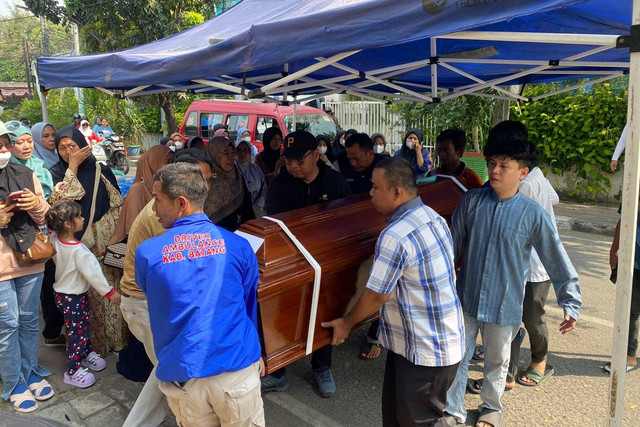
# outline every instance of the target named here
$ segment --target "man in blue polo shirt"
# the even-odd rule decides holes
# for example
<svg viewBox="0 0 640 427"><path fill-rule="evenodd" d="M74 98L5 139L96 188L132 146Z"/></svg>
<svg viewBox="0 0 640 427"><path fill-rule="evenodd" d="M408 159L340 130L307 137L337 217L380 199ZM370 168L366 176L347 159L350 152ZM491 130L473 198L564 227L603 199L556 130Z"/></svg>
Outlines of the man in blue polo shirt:
<svg viewBox="0 0 640 427"><path fill-rule="evenodd" d="M399 158L386 158L377 163L372 175L373 186L370 192L375 209L387 217L388 226L382 231L376 245L374 260L365 292L350 312L342 318L322 323L322 327L333 328L332 345L340 345L349 334L354 325L380 310L380 327L379 338L383 347L388 348L382 396L382 417L384 426L445 425L444 411L447 390L454 380L459 362L462 358L464 337L462 309L456 293L452 237L444 219L433 210L423 204L417 193L413 169L406 160Z"/></svg>
<svg viewBox="0 0 640 427"><path fill-rule="evenodd" d="M245 426L264 425L264 415L260 389L261 360L257 326L257 295L258 269L255 255L247 241L214 225L202 211L209 190L198 166L185 163L166 165L154 177L153 195L155 199L154 209L166 233L143 242L136 251L135 275L137 283L147 296L151 329L158 362L156 376L179 425L184 426L223 425Z"/></svg>

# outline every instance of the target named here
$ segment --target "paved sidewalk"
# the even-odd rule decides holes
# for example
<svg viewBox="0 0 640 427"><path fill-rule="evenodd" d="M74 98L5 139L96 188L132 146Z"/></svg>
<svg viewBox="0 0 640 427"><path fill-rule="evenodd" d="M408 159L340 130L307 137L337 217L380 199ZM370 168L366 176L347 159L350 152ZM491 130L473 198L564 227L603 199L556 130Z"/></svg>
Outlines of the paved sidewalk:
<svg viewBox="0 0 640 427"><path fill-rule="evenodd" d="M617 212L619 207L590 204L585 204L562 201L554 207L557 225L560 230L569 230L613 236L615 228L620 216Z"/></svg>

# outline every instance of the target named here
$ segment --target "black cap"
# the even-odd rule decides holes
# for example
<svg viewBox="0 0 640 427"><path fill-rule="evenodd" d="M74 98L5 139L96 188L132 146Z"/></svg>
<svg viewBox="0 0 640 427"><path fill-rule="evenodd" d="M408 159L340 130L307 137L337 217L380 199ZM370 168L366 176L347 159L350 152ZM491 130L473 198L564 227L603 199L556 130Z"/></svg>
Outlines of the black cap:
<svg viewBox="0 0 640 427"><path fill-rule="evenodd" d="M288 134L284 139L284 149L283 156L294 159L300 159L310 150L315 150L317 147L317 142L315 137L310 133L306 131L296 131Z"/></svg>
<svg viewBox="0 0 640 427"><path fill-rule="evenodd" d="M81 115L80 114L76 114L72 117L75 119L81 119Z"/></svg>

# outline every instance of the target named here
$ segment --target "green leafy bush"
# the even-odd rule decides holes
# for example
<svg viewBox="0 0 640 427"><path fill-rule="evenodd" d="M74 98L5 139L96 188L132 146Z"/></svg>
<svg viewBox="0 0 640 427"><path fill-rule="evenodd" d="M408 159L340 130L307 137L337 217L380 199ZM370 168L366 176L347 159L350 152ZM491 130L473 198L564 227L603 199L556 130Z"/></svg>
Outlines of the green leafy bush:
<svg viewBox="0 0 640 427"><path fill-rule="evenodd" d="M604 192L610 187L609 172L609 162L626 120L627 100L626 77L610 83L603 83L518 106L512 105L511 119L520 120L528 127L529 138L539 149L542 156L542 164L548 166L553 173L560 175L574 170L578 178L571 196L586 192L595 195L599 192ZM530 98L556 88L549 84L532 86L525 91L524 95Z"/></svg>

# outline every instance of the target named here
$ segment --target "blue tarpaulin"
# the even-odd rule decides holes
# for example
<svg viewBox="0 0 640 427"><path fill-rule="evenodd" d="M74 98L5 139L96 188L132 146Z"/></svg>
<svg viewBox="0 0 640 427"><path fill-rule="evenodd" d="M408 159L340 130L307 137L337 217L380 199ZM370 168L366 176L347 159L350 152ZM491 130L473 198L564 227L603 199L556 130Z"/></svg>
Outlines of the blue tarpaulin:
<svg viewBox="0 0 640 427"><path fill-rule="evenodd" d="M336 66L329 65L310 70L288 85L305 85L296 90L298 95L352 89L355 93L380 92L403 93L398 87L417 92L426 92L436 85L438 91L453 91L512 75L577 55L605 44L597 39L591 46L578 43L549 43L518 41L438 38L462 31L497 32L504 34L529 32L537 34L552 33L611 36L629 34L632 0L593 0L589 1L543 0L333 0L245 0L205 23L153 43L119 51L71 57L45 57L38 60L39 82L46 88L71 87L91 87L129 91L126 95L137 95L162 91L224 92L227 84L250 92L289 74L317 64L319 58L349 52L356 52L340 59ZM609 39L605 49L579 59L584 63L573 66L562 62L538 73L524 74L504 83L513 84L620 74L628 69L629 49L615 49ZM268 94L279 94L287 89L273 90ZM387 72L378 72L387 67L397 67ZM437 67L437 81L431 74ZM327 84L325 79L338 79Z"/></svg>

